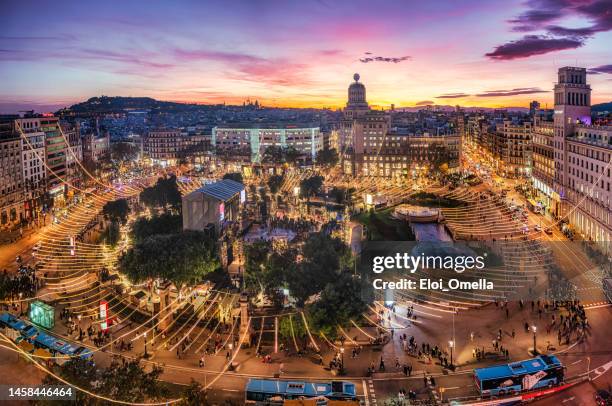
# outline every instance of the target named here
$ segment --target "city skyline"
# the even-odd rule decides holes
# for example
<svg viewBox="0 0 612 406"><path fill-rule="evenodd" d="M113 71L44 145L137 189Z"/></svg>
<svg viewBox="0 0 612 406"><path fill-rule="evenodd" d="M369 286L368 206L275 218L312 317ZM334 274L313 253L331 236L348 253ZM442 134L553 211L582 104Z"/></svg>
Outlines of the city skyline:
<svg viewBox="0 0 612 406"><path fill-rule="evenodd" d="M368 89L367 100L374 106L408 107L431 104L482 107L526 107L532 99L552 108L552 72L561 66L584 66L590 70L589 81L595 89L593 104L612 100L612 72L607 44L611 41L610 1L541 0L497 2L436 2L432 4L386 2L373 7L363 2L251 3L239 2L230 7L221 2L166 4L128 3L83 4L68 2L56 2L50 16L43 3L33 2L11 5L0 19L4 28L0 34L0 77L5 85L0 95L0 111L12 112L29 107L44 112L98 96L147 96L162 100L210 104L223 103L238 104L249 98L271 107L342 107L346 98L346 88L353 73L359 72Z"/></svg>

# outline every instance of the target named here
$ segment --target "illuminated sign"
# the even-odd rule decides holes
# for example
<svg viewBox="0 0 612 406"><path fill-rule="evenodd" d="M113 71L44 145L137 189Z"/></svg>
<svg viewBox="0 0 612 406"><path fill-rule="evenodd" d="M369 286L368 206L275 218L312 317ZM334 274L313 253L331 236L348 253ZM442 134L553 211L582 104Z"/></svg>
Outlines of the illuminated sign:
<svg viewBox="0 0 612 406"><path fill-rule="evenodd" d="M219 205L219 215L220 221L223 221L225 217L225 212L224 214L225 209L224 204L222 201Z"/></svg>
<svg viewBox="0 0 612 406"><path fill-rule="evenodd" d="M106 301L100 301L100 304L99 309L100 313L101 327L102 331L106 331L108 328L108 302Z"/></svg>
<svg viewBox="0 0 612 406"><path fill-rule="evenodd" d="M241 190L240 195L240 203L244 203L246 200L246 192L243 188L243 190Z"/></svg>

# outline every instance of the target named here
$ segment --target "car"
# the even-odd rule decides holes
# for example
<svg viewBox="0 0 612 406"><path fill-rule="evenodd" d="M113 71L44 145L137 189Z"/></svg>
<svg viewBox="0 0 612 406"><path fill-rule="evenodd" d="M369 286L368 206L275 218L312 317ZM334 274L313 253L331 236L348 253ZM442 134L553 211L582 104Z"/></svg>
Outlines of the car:
<svg viewBox="0 0 612 406"><path fill-rule="evenodd" d="M553 233L553 231L551 227L546 227L548 228L545 228L544 232L548 235L552 235Z"/></svg>
<svg viewBox="0 0 612 406"><path fill-rule="evenodd" d="M539 224L534 226L534 230L537 232L541 232L542 230L542 228Z"/></svg>
<svg viewBox="0 0 612 406"><path fill-rule="evenodd" d="M598 406L605 406L612 405L612 396L609 391L603 390L597 390L594 395L596 404Z"/></svg>

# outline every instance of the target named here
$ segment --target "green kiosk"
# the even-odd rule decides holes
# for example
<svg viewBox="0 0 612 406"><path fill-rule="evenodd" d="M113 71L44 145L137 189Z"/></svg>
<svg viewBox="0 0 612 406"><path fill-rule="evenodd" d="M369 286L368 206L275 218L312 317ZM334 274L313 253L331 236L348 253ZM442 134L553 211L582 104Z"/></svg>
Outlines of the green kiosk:
<svg viewBox="0 0 612 406"><path fill-rule="evenodd" d="M47 329L52 329L54 326L54 308L46 303L36 300L38 301L33 301L30 305L29 313L29 317L32 322L38 325Z"/></svg>

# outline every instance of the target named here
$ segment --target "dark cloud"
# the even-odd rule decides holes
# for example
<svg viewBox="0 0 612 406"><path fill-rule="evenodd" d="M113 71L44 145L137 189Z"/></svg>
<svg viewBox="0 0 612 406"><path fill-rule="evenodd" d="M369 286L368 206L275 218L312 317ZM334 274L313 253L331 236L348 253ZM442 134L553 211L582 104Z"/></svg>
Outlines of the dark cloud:
<svg viewBox="0 0 612 406"><path fill-rule="evenodd" d="M584 40L577 38L553 38L545 36L532 35L528 35L516 41L511 41L507 43L496 47L492 52L485 54L488 58L496 60L509 60L522 58L568 49L574 49L584 45Z"/></svg>
<svg viewBox="0 0 612 406"><path fill-rule="evenodd" d="M359 61L363 63L378 62L394 63L398 63L411 59L411 57L409 56L395 57L387 57L377 56L371 57L373 56L367 56L369 57L360 58ZM364 53L367 55L372 55L372 53L368 52Z"/></svg>
<svg viewBox="0 0 612 406"><path fill-rule="evenodd" d="M597 67L591 68L588 71L589 74L612 74L612 65L602 65Z"/></svg>
<svg viewBox="0 0 612 406"><path fill-rule="evenodd" d="M424 100L426 101L420 101L415 104L417 106L423 106L436 104L434 102L429 100Z"/></svg>
<svg viewBox="0 0 612 406"><path fill-rule="evenodd" d="M489 58L503 60L528 57L566 49L572 49L582 46L587 39L600 32L606 32L612 30L612 0L529 0L525 3L527 10L508 22L512 25L512 31L519 32L529 32L546 31L547 36L537 35L527 35L522 39L504 44L497 47L491 52L486 54ZM560 20L576 16L585 18L589 22L582 27L570 28L557 24Z"/></svg>
<svg viewBox="0 0 612 406"><path fill-rule="evenodd" d="M477 94L474 96L479 97L501 97L528 94L546 93L548 92L539 88L535 88L517 88L509 90L497 90L487 91L483 93Z"/></svg>
<svg viewBox="0 0 612 406"><path fill-rule="evenodd" d="M537 30L564 16L566 10L571 4L571 0L530 0L525 3L528 9L513 19L509 20L509 21L513 26L512 30L518 32L528 32Z"/></svg>
<svg viewBox="0 0 612 406"><path fill-rule="evenodd" d="M435 97L441 99L442 99L461 98L470 96L469 94L463 93L447 93L449 94L445 94Z"/></svg>

